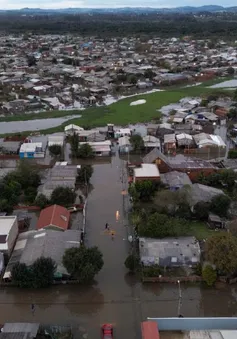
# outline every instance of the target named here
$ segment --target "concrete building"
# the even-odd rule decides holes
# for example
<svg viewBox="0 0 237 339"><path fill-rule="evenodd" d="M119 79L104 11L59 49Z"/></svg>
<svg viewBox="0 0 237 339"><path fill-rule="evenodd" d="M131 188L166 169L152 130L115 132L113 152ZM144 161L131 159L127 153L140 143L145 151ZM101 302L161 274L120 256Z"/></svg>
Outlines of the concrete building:
<svg viewBox="0 0 237 339"><path fill-rule="evenodd" d="M132 147L130 143L130 137L128 136L123 136L119 138L118 137L119 152L123 154L126 153L130 152L132 149Z"/></svg>
<svg viewBox="0 0 237 339"><path fill-rule="evenodd" d="M164 135L164 152L169 154L172 153L176 151L176 141L175 134L168 134Z"/></svg>
<svg viewBox="0 0 237 339"><path fill-rule="evenodd" d="M154 318L148 317L146 321L141 324L142 335L142 339L148 339L152 337L154 339L233 339L237 338L237 332L236 327L237 317L204 317L200 317L196 318L192 317L187 318L179 314L179 317L161 318Z"/></svg>
<svg viewBox="0 0 237 339"><path fill-rule="evenodd" d="M189 237L167 238L160 239L140 237L139 240L139 249L141 262L145 266L158 265L164 267L196 266L200 261L200 257L201 253L199 244L195 237Z"/></svg>
<svg viewBox="0 0 237 339"><path fill-rule="evenodd" d="M158 167L154 164L141 164L141 167L135 168L134 171L134 175L133 180L134 184L135 182L148 180L153 181L159 181L160 179L160 173Z"/></svg>
<svg viewBox="0 0 237 339"><path fill-rule="evenodd" d="M0 216L0 252L1 252L7 255L10 255L14 246L16 239L18 235L18 226L17 217L15 216Z"/></svg>
<svg viewBox="0 0 237 339"><path fill-rule="evenodd" d="M20 158L44 158L45 154L45 153L42 146L42 142L38 142L34 143L33 142L31 143L23 143L20 148L19 154Z"/></svg>

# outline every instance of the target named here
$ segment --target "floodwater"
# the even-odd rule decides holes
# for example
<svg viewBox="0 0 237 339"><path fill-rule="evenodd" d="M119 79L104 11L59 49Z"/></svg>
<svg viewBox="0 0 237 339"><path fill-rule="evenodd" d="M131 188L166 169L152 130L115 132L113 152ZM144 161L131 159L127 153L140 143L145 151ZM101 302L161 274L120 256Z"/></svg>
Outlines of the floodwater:
<svg viewBox="0 0 237 339"><path fill-rule="evenodd" d="M123 263L129 252L130 246L127 238L130 233L127 221L127 213L129 206L128 197L121 194L122 189L126 189L125 170L125 163L116 155L110 163L94 164L94 173L92 179L92 188L88 197L86 240L89 246L97 245L102 251L104 256L104 267L98 275L93 286L86 286L62 285L39 291L23 290L12 288L0 288L1 323L8 321L16 322L23 321L33 321L48 324L70 324L79 328L85 333L84 338L98 338L100 334L100 327L103 322L112 322L115 327L115 338L140 339L140 322L148 317L176 317L178 310L178 286L174 284L143 284L134 276L128 275ZM187 317L198 316L237 316L237 289L234 285L231 287L227 286L217 289L202 288L198 285L191 285L181 284L182 296L182 304L181 311L182 315ZM115 232L114 240L103 231L106 221ZM31 313L31 302L36 305L35 314ZM120 218L116 222L116 214L118 210Z"/></svg>
<svg viewBox="0 0 237 339"><path fill-rule="evenodd" d="M46 129L56 127L60 125L69 120L76 118L80 118L82 116L78 115L70 115L72 116L68 116L56 118L42 119L38 119L23 121L0 122L0 134L17 133L27 131L34 131Z"/></svg>

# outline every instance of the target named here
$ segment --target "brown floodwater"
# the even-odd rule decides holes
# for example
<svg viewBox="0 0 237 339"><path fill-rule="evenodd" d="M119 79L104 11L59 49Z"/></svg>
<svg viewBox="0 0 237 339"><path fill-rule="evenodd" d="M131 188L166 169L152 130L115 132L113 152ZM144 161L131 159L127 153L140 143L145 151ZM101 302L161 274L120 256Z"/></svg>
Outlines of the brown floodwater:
<svg viewBox="0 0 237 339"><path fill-rule="evenodd" d="M92 179L92 187L88 199L86 239L89 246L97 245L102 250L104 257L104 267L98 275L93 286L76 286L62 285L39 291L23 290L12 288L0 288L0 310L1 322L37 321L46 324L70 324L81 329L85 334L84 338L95 338L100 336L100 325L105 322L112 322L116 329L115 338L140 338L140 322L148 317L168 317L177 316L178 308L178 286L174 284L141 284L136 277L128 275L123 263L129 252L130 245L126 238L130 232L127 223L128 198L120 195L126 184L121 182L124 170L124 163L116 155L109 163L98 164L94 165L94 173ZM182 301L181 314L187 317L198 316L237 316L237 290L235 286L223 286L217 290L202 287L198 285L188 285L182 284ZM115 237L113 241L110 235L105 234L104 229L106 221L115 232ZM31 302L36 305L35 314L31 314ZM119 211L120 219L116 222L116 211Z"/></svg>

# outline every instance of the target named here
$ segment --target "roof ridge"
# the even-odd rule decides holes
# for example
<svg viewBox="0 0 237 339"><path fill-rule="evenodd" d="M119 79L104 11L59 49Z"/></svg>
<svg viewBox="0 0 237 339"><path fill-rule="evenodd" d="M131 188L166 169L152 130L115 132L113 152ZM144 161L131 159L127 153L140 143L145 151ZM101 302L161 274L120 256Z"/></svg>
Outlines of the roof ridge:
<svg viewBox="0 0 237 339"><path fill-rule="evenodd" d="M50 225L52 225L52 222L54 217L56 205L55 203L53 206L53 213L51 215Z"/></svg>

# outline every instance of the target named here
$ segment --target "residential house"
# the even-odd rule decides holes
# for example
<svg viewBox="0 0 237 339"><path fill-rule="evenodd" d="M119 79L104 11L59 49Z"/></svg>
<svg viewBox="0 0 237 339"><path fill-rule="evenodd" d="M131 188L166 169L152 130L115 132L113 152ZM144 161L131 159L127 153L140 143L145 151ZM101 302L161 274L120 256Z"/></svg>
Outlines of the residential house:
<svg viewBox="0 0 237 339"><path fill-rule="evenodd" d="M110 140L104 140L106 141L96 142L87 142L92 148L93 152L95 156L110 156L111 154L111 147L112 145ZM86 144L86 142L81 142L80 145Z"/></svg>
<svg viewBox="0 0 237 339"><path fill-rule="evenodd" d="M161 138L163 141L164 139L164 135L169 134L173 134L174 132L174 130L171 124L169 123L163 123L159 125L157 131L157 136Z"/></svg>
<svg viewBox="0 0 237 339"><path fill-rule="evenodd" d="M151 164L143 163L140 167L136 168L134 168L134 173L133 182L135 183L139 181L147 181L145 180L153 181L157 182L160 181L160 173L158 168L155 164Z"/></svg>
<svg viewBox="0 0 237 339"><path fill-rule="evenodd" d="M130 141L130 137L128 136L125 136L118 138L119 152L120 154L121 152L121 154L130 152L132 149L132 147Z"/></svg>
<svg viewBox="0 0 237 339"><path fill-rule="evenodd" d="M63 256L66 249L73 247L80 247L80 231L72 230L67 230L63 232L52 230L41 229L36 231L29 231L21 233L19 236L12 254L10 259L7 265L3 278L4 281L11 281L11 272L14 265L19 262L30 266L38 259L42 257L47 257L52 259L56 263L55 278L59 279L65 277L71 276L63 265Z"/></svg>
<svg viewBox="0 0 237 339"><path fill-rule="evenodd" d="M192 208L194 206L199 202L211 202L212 198L213 198L219 195L224 195L224 192L220 189L219 189L209 186L201 184L196 183L189 186L185 187L184 186L182 190L187 194L187 200L189 204Z"/></svg>
<svg viewBox="0 0 237 339"><path fill-rule="evenodd" d="M0 252L4 253L7 257L8 256L10 255L14 246L16 239L18 235L18 228L17 217L15 216L0 216Z"/></svg>
<svg viewBox="0 0 237 339"><path fill-rule="evenodd" d="M208 218L208 224L210 228L215 229L221 229L225 228L225 223L218 215L211 213L209 213Z"/></svg>
<svg viewBox="0 0 237 339"><path fill-rule="evenodd" d="M127 128L121 128L123 129L116 130L115 133L115 137L116 139L121 137L124 136L131 136L131 129Z"/></svg>
<svg viewBox="0 0 237 339"><path fill-rule="evenodd" d="M181 134L177 134L176 137L178 147L182 147L187 148L192 147L194 144L193 137L189 134L183 133Z"/></svg>
<svg viewBox="0 0 237 339"><path fill-rule="evenodd" d="M34 143L33 142L31 143L23 143L20 148L19 154L20 158L44 158L45 154L45 150L44 152L42 145L42 142L38 142Z"/></svg>
<svg viewBox="0 0 237 339"><path fill-rule="evenodd" d="M67 136L72 135L75 133L78 134L78 132L82 131L85 129L81 127L74 124L70 124L70 125L65 126L64 131Z"/></svg>
<svg viewBox="0 0 237 339"><path fill-rule="evenodd" d="M189 177L186 173L175 171L171 171L171 172L160 174L160 179L163 184L170 189L170 190L175 191L187 185L192 185L192 183Z"/></svg>
<svg viewBox="0 0 237 339"><path fill-rule="evenodd" d="M179 155L172 157L167 157L157 149L154 149L144 157L143 160L144 163L156 163L159 169L160 173L167 173L174 170L180 172L187 173L189 177L192 181L196 179L200 174L207 176L220 170L209 162L201 159L185 157L181 155Z"/></svg>
<svg viewBox="0 0 237 339"><path fill-rule="evenodd" d="M148 150L152 150L150 149L156 148L160 149L161 148L160 141L159 139L154 136L150 135L148 135L143 137L144 145L144 147Z"/></svg>
<svg viewBox="0 0 237 339"><path fill-rule="evenodd" d="M19 153L20 147L20 142L18 141L2 141L4 142L0 142L0 153L3 154L14 155Z"/></svg>
<svg viewBox="0 0 237 339"><path fill-rule="evenodd" d="M170 154L175 152L176 150L176 141L175 134L166 134L168 135L164 135L164 152Z"/></svg>
<svg viewBox="0 0 237 339"><path fill-rule="evenodd" d="M68 229L69 225L70 217L70 213L67 209L62 206L57 205L53 205L43 209L40 214L37 224L37 229L47 228L48 229L59 230L64 231Z"/></svg>
<svg viewBox="0 0 237 339"><path fill-rule="evenodd" d="M159 124L148 124L146 125L147 129L147 134L150 135L155 136L157 135L157 131L159 126Z"/></svg>
<svg viewBox="0 0 237 339"><path fill-rule="evenodd" d="M148 238L141 237L139 240L139 247L140 259L143 265L146 266L158 265L162 267L185 267L196 266L200 262L201 252L200 248L199 243L195 237L189 237L167 238L160 239Z"/></svg>
<svg viewBox="0 0 237 339"><path fill-rule="evenodd" d="M57 145L63 147L64 145L64 135L62 134L56 134L58 135L54 134L56 135L49 135L48 138L48 145L49 147L53 145Z"/></svg>

